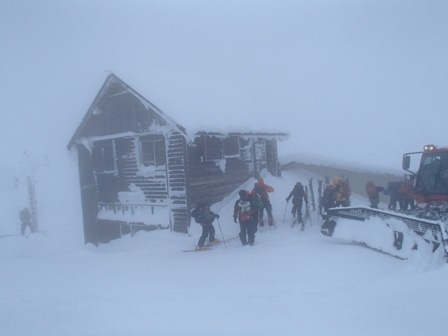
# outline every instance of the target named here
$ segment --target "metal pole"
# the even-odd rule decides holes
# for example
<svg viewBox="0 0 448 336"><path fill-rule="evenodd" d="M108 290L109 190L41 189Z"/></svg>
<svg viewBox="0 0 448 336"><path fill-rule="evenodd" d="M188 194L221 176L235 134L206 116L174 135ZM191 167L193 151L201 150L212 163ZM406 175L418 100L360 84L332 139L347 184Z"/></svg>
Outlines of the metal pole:
<svg viewBox="0 0 448 336"><path fill-rule="evenodd" d="M219 219L217 218L216 217L218 224L221 234L225 248L227 247L226 243L222 230Z"/></svg>

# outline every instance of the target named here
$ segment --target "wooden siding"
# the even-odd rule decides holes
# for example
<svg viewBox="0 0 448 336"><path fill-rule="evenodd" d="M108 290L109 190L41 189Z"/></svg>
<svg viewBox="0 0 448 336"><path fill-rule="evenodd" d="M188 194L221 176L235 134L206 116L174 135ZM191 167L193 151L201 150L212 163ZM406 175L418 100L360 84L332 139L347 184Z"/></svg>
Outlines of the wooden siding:
<svg viewBox="0 0 448 336"><path fill-rule="evenodd" d="M225 156L224 143L225 138L213 137L212 141L207 141L208 136L204 135L196 138L194 142L188 146L188 156L190 199L193 206L199 202L206 201L212 203L220 201L247 180L251 175L245 163L238 156L233 154L235 150L234 146L229 147L233 155ZM204 160L208 157L213 157L215 160Z"/></svg>
<svg viewBox="0 0 448 336"><path fill-rule="evenodd" d="M281 175L281 171L278 159L278 155L277 142L276 140L266 140L266 159L267 169L271 174L275 176L279 176Z"/></svg>
<svg viewBox="0 0 448 336"><path fill-rule="evenodd" d="M127 132L134 132L138 133L147 131L152 126L166 126L167 122L152 110L150 106L146 105L120 83L116 82L109 85L106 92L103 95L101 99L94 108L89 120L83 127L83 137L101 136L117 134Z"/></svg>
<svg viewBox="0 0 448 336"><path fill-rule="evenodd" d="M130 186L133 185L144 192L145 198L144 203L170 207L170 217L165 219L173 230L187 233L190 220L187 193L186 146L186 139L182 134L176 131L169 131L166 138L162 135L148 135L127 137L110 140L114 142L116 165L116 171L111 173L100 172L95 174L97 183L97 193L100 204L120 203L119 192L125 192L130 191ZM165 150L161 152L159 147L157 155L164 155L163 165L146 171L140 162L139 141L151 137L163 141ZM104 228L105 223L122 223L117 221L100 220ZM164 223L151 223L156 225ZM114 232L118 232L115 227Z"/></svg>
<svg viewBox="0 0 448 336"><path fill-rule="evenodd" d="M240 154L242 159L245 163L251 175L255 177L259 177L261 171L267 168L266 140L262 138L250 138L246 139L241 137L240 142Z"/></svg>
<svg viewBox="0 0 448 336"><path fill-rule="evenodd" d="M167 166L169 190L172 230L179 232L188 233L188 227L190 222L188 196L187 184L186 143L186 139L180 132L172 131L166 136L167 152Z"/></svg>
<svg viewBox="0 0 448 336"><path fill-rule="evenodd" d="M117 155L119 159L119 166L120 168L118 174L123 182L122 185L126 187L119 191L129 191L129 187L132 183L143 191L147 201L151 203L164 202L168 199L168 194L167 175L165 166L160 169L156 169L149 174L142 174L139 168L140 163L139 160L139 136L120 139L117 142Z"/></svg>
<svg viewBox="0 0 448 336"><path fill-rule="evenodd" d="M81 200L83 217L84 235L85 243L92 243L97 245L99 241L99 235L100 233L96 224L96 220L98 212L97 195L96 185L93 170L93 166L90 153L84 145L79 145L77 149L78 155L78 161L81 196Z"/></svg>

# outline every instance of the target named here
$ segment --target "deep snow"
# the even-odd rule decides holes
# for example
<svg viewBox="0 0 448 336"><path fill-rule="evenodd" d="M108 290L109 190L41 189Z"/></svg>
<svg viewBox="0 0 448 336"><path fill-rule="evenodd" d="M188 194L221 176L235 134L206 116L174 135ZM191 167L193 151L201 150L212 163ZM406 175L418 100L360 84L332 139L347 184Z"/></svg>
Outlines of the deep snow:
<svg viewBox="0 0 448 336"><path fill-rule="evenodd" d="M192 221L190 235L174 233L164 230L138 233L133 237L128 236L97 248L83 243L79 201L76 179L67 181L66 189L55 195L58 186L50 186L51 166L37 175L41 232L23 237L17 235L0 238L0 323L3 335L287 335L402 335L445 334L443 303L448 300L448 292L445 288L448 269L445 263L433 256L420 256L404 261L337 239L325 237L320 234L318 212L312 212L312 220L303 232L289 226L291 204L286 204L285 198L297 180L307 185L309 177L314 177L316 194L318 177L306 171L284 171L281 178L266 176L265 181L276 189L271 196L277 228L257 233L254 247L242 247L238 240L233 240L205 252L183 253L183 249L194 247L200 235L200 226ZM215 224L218 238L237 236L239 226L232 221L232 207L237 195L236 191L222 202L212 207L221 216ZM354 195L351 203L365 205L367 201L362 195ZM2 198L5 202L11 193L2 192ZM255 180L242 187L251 188ZM2 233L7 225L3 222Z"/></svg>

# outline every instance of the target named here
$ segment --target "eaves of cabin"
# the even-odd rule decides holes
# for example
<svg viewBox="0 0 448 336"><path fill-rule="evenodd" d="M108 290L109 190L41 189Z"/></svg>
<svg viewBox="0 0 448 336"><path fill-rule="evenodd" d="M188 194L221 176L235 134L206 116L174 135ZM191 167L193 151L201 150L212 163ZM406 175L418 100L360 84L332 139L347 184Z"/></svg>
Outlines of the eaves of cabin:
<svg viewBox="0 0 448 336"><path fill-rule="evenodd" d="M122 134L138 134L150 132L162 132L167 128L176 130L186 137L187 135L184 128L115 75L111 74L107 78L68 144L67 147L70 151L78 142L85 138L96 138L112 136Z"/></svg>

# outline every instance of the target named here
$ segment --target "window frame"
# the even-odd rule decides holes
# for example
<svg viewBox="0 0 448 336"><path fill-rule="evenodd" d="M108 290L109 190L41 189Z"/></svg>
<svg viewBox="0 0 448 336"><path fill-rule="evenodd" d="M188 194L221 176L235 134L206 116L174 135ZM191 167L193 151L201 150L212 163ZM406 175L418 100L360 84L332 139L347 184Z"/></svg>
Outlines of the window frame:
<svg viewBox="0 0 448 336"><path fill-rule="evenodd" d="M92 156L94 169L97 174L107 174L116 173L117 169L116 156L116 145L114 139L110 139L108 140L100 140L95 142L93 148Z"/></svg>
<svg viewBox="0 0 448 336"><path fill-rule="evenodd" d="M162 138L140 137L138 141L139 151L139 164L145 167L149 167L153 166L157 168L166 165L166 157L163 158L163 162L160 161L161 156L157 156L157 150L161 148L165 148L165 140ZM146 152L146 149L151 149L150 153ZM148 156L152 156L149 159Z"/></svg>

